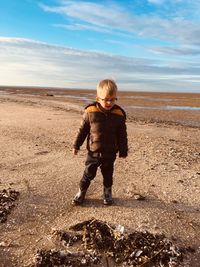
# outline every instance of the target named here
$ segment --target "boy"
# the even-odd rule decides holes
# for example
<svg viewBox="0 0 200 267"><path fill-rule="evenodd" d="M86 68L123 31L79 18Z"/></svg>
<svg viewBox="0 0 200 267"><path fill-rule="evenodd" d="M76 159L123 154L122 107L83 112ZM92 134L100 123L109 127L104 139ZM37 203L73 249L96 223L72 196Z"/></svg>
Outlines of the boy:
<svg viewBox="0 0 200 267"><path fill-rule="evenodd" d="M96 101L85 108L83 119L73 146L73 153L76 155L84 141L87 137L87 148L88 152L85 164L85 168L82 179L80 181L80 187L72 202L75 205L81 205L84 201L87 190L91 182L96 177L97 168L100 167L103 178L103 183L104 187L103 194L103 202L105 205L109 205L113 204L112 193L114 163L116 158L116 154L119 153L119 157L126 158L128 151L127 138L126 123L125 125L126 117L125 111L119 106L115 104L117 97L117 84L112 80L106 79L99 82L97 86L97 94Z"/></svg>

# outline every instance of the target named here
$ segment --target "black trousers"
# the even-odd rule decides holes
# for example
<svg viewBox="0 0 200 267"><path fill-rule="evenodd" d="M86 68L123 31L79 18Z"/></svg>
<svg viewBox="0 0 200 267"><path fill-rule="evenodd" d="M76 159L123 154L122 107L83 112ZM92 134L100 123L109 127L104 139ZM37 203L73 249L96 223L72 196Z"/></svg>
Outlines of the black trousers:
<svg viewBox="0 0 200 267"><path fill-rule="evenodd" d="M103 178L103 185L106 187L111 187L113 183L113 178L114 164L116 157L116 155L109 157L94 156L88 153L85 164L85 168L82 179L81 178L80 185L80 189L83 190L87 190L91 182L95 177L97 172L98 167L100 167Z"/></svg>

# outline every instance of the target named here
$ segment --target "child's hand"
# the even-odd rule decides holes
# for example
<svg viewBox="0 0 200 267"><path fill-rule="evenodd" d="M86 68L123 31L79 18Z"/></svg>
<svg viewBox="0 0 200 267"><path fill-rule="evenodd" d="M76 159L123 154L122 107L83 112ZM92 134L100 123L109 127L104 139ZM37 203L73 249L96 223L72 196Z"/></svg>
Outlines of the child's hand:
<svg viewBox="0 0 200 267"><path fill-rule="evenodd" d="M73 154L76 155L78 154L78 150L74 148L73 149Z"/></svg>

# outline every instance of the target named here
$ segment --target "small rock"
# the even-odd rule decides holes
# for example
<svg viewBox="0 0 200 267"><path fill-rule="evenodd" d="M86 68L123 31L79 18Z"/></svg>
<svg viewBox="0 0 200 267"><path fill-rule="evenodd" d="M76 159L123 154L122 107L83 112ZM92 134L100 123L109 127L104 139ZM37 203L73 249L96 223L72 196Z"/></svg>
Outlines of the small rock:
<svg viewBox="0 0 200 267"><path fill-rule="evenodd" d="M133 197L135 200L142 201L146 199L145 196L140 195L142 194L134 194Z"/></svg>
<svg viewBox="0 0 200 267"><path fill-rule="evenodd" d="M0 241L0 247L6 247L7 246L6 242L2 241L1 243Z"/></svg>
<svg viewBox="0 0 200 267"><path fill-rule="evenodd" d="M184 183L184 181L182 180L178 180L179 183Z"/></svg>

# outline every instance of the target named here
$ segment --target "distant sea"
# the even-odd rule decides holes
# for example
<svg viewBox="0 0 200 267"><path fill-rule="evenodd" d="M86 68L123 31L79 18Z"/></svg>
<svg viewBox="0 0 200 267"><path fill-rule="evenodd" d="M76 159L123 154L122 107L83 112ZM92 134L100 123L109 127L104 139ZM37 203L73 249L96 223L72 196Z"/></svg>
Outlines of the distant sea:
<svg viewBox="0 0 200 267"><path fill-rule="evenodd" d="M200 94L196 93L169 93L147 92L132 92L118 91L118 101L115 103L120 105L127 113L128 120L159 122L171 124L179 124L187 126L196 127L200 128ZM11 94L15 94L28 97L34 95L56 100L76 103L83 107L92 102L95 101L96 95L95 90L61 89L37 88L25 87L21 88L17 87L0 87L0 95Z"/></svg>

